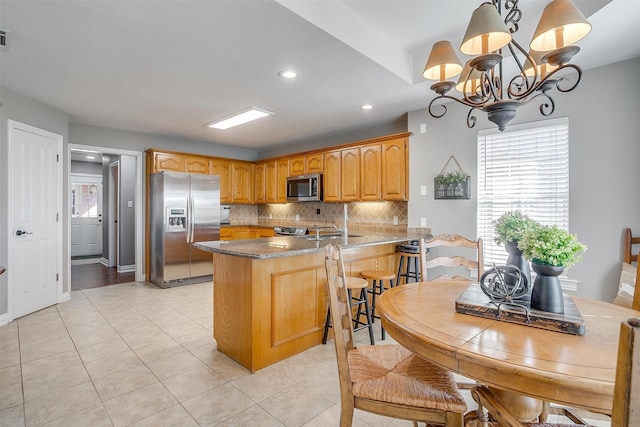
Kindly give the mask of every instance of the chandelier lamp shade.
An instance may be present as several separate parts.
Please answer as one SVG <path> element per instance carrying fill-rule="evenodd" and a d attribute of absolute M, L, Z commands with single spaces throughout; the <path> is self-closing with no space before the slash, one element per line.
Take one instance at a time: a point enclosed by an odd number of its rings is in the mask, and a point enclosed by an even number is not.
<path fill-rule="evenodd" d="M 501 132 L 516 115 L 517 108 L 541 96 L 539 110 L 543 116 L 550 116 L 555 110 L 555 104 L 549 92 L 555 88 L 560 92 L 570 92 L 578 86 L 582 76 L 582 68 L 569 62 L 580 49 L 575 44 L 590 32 L 591 26 L 579 9 L 569 0 L 552 0 L 545 8 L 528 48 L 523 47 L 514 38 L 514 34 L 518 31 L 522 13 L 518 6 L 519 0 L 491 0 L 480 5 L 473 13 L 460 46 L 460 53 L 473 57 L 462 66 L 450 42 L 441 40 L 434 44 L 423 72 L 424 79 L 437 80 L 430 88 L 438 95 L 429 103 L 428 111 L 433 118 L 443 117 L 447 113 L 446 100 L 453 100 L 470 108 L 467 118 L 467 125 L 470 129 L 476 125 L 475 111 L 480 110 L 486 113 L 489 120 L 497 125 Z M 515 75 L 507 79 L 503 78 L 503 59 L 515 62 Z M 449 93 L 454 88 L 462 94 L 455 96 Z M 566 75 L 576 73 L 576 79 L 571 81 Z M 459 75 L 457 82 L 449 80 Z"/>

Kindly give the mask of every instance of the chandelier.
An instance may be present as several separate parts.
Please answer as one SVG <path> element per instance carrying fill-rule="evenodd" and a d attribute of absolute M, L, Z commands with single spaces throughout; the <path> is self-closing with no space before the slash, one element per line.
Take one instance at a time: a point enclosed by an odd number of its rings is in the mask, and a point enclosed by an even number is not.
<path fill-rule="evenodd" d="M 467 126 L 472 129 L 476 122 L 475 109 L 486 113 L 489 120 L 497 125 L 500 131 L 515 117 L 517 108 L 539 97 L 543 98 L 539 107 L 540 113 L 547 117 L 555 111 L 555 105 L 549 91 L 555 88 L 560 92 L 570 92 L 578 86 L 582 76 L 581 67 L 568 63 L 580 49 L 573 45 L 589 33 L 591 26 L 584 16 L 570 0 L 554 0 L 546 6 L 527 51 L 512 37 L 518 30 L 522 12 L 518 7 L 519 0 L 493 0 L 480 5 L 473 13 L 460 48 L 463 54 L 473 56 L 462 66 L 449 41 L 440 41 L 434 44 L 423 72 L 425 79 L 439 80 L 430 87 L 438 96 L 429 103 L 428 111 L 433 118 L 440 118 L 446 114 L 447 108 L 441 101 L 451 99 L 470 108 L 467 118 Z M 517 67 L 515 76 L 507 81 L 503 79 L 503 52 L 506 48 Z M 577 79 L 572 83 L 566 76 L 566 70 L 577 73 Z M 460 92 L 459 96 L 448 95 L 453 88 Z M 447 80 L 460 74 L 457 82 Z"/>

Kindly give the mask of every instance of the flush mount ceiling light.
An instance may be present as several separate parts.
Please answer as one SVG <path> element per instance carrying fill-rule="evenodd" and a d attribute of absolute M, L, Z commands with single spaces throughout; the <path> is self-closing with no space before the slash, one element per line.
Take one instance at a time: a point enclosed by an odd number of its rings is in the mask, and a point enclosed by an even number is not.
<path fill-rule="evenodd" d="M 294 71 L 290 70 L 283 70 L 278 73 L 278 75 L 281 77 L 287 79 L 292 79 L 296 77 L 297 75 Z"/>
<path fill-rule="evenodd" d="M 373 106 L 368 104 L 363 104 L 365 105 L 361 105 L 359 108 L 363 110 L 369 110 L 373 109 Z"/>
<path fill-rule="evenodd" d="M 205 125 L 211 128 L 221 129 L 222 130 L 226 129 L 274 114 L 273 112 L 255 107 L 250 107 L 234 114 Z"/>
<path fill-rule="evenodd" d="M 515 117 L 517 108 L 540 96 L 544 97 L 539 108 L 542 116 L 548 116 L 554 112 L 555 104 L 548 91 L 555 88 L 560 92 L 569 92 L 575 89 L 581 80 L 582 72 L 581 67 L 568 63 L 580 49 L 572 45 L 584 37 L 591 31 L 591 26 L 584 16 L 570 0 L 554 0 L 545 7 L 527 52 L 513 37 L 518 30 L 522 13 L 518 6 L 518 0 L 491 0 L 480 5 L 473 13 L 460 48 L 463 54 L 474 56 L 462 67 L 449 41 L 440 41 L 434 44 L 423 72 L 425 79 L 439 80 L 430 87 L 438 96 L 431 101 L 428 108 L 430 115 L 435 118 L 443 117 L 448 109 L 441 103 L 448 98 L 471 108 L 467 116 L 467 127 L 475 127 L 476 117 L 473 113 L 477 109 L 487 113 L 488 119 L 497 125 L 500 131 L 504 130 L 507 123 Z M 502 49 L 508 49 L 511 54 L 510 58 L 517 66 L 517 74 L 509 80 L 503 79 Z M 566 76 L 558 77 L 557 73 L 564 70 L 576 72 L 578 77 L 572 83 Z M 446 94 L 454 87 L 463 94 L 458 97 Z M 457 83 L 447 80 L 461 73 Z M 505 19 L 501 16 L 504 10 Z"/>

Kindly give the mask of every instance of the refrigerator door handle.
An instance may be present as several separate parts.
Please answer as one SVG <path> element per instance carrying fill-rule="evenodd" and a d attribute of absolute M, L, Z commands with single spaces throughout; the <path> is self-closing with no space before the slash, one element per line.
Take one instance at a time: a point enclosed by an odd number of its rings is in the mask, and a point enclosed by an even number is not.
<path fill-rule="evenodd" d="M 192 195 L 190 198 L 191 207 L 190 212 L 190 243 L 193 243 L 195 235 L 195 203 L 194 198 Z"/>
<path fill-rule="evenodd" d="M 187 223 L 186 232 L 187 230 L 186 237 L 186 242 L 189 243 L 191 242 L 191 200 L 190 196 L 187 196 L 186 202 L 187 208 L 187 212 L 186 219 Z"/>

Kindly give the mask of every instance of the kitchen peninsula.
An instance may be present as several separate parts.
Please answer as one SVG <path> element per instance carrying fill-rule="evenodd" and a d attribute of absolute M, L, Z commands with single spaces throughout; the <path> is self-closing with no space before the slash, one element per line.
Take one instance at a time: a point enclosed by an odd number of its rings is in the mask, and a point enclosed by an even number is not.
<path fill-rule="evenodd" d="M 391 235 L 334 237 L 317 240 L 312 236 L 278 237 L 233 241 L 220 241 L 195 243 L 199 249 L 213 253 L 213 290 L 214 334 L 218 350 L 253 372 L 305 350 L 320 343 L 328 304 L 323 249 L 328 243 L 344 246 L 345 266 L 346 274 L 356 276 L 363 270 L 396 270 L 396 244 L 418 238 L 418 234 L 411 234 L 404 232 Z"/>

